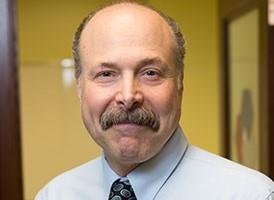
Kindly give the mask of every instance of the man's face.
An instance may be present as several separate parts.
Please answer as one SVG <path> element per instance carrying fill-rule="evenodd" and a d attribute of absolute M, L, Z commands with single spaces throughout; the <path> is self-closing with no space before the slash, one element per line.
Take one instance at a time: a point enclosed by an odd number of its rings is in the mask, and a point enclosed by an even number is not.
<path fill-rule="evenodd" d="M 181 91 L 178 87 L 178 73 L 175 66 L 174 40 L 168 26 L 158 14 L 145 8 L 125 4 L 107 8 L 100 12 L 91 20 L 82 33 L 80 49 L 82 72 L 78 81 L 78 93 L 80 98 L 83 121 L 93 139 L 103 148 L 107 158 L 111 164 L 137 164 L 149 159 L 159 152 L 177 127 L 180 115 Z"/>

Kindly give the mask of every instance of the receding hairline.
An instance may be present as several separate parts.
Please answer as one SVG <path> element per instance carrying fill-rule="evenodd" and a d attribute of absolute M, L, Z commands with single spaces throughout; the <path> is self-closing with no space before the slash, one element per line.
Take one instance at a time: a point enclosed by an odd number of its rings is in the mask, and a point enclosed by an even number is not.
<path fill-rule="evenodd" d="M 82 33 L 80 37 L 80 45 L 81 43 L 81 38 L 87 27 L 90 26 L 92 27 L 92 23 L 99 18 L 100 21 L 100 16 L 107 15 L 107 14 L 114 15 L 120 12 L 123 12 L 123 10 L 115 10 L 115 6 L 116 7 L 120 9 L 136 8 L 140 8 L 147 13 L 151 13 L 150 15 L 154 17 L 156 19 L 157 17 L 165 27 L 167 31 L 168 29 L 169 38 L 171 36 L 174 47 L 176 46 L 176 39 L 170 26 L 167 22 L 167 20 L 158 12 L 153 8 L 147 5 L 138 3 L 139 2 L 126 1 L 122 1 L 120 2 L 115 4 L 111 4 L 105 7 L 101 8 L 98 9 L 94 11 L 92 16 L 87 21 L 84 27 L 83 28 Z"/>
<path fill-rule="evenodd" d="M 148 5 L 142 4 L 135 2 L 127 1 L 123 1 L 116 4 L 111 4 L 105 7 L 100 8 L 94 11 L 92 16 L 88 21 L 88 23 L 95 20 L 99 16 L 104 14 L 104 12 L 108 12 L 109 11 L 114 12 L 112 11 L 111 10 L 115 7 L 117 7 L 121 9 L 126 8 L 140 8 L 143 10 L 145 10 L 151 13 L 154 13 L 156 17 L 157 16 L 169 27 L 168 23 L 166 21 L 163 16 L 152 7 Z M 120 12 L 122 11 L 115 10 L 113 11 Z"/>
<path fill-rule="evenodd" d="M 175 47 L 176 63 L 176 68 L 179 70 L 180 74 L 183 74 L 184 65 L 185 45 L 185 41 L 183 35 L 177 22 L 167 15 L 163 13 L 159 10 L 148 4 L 144 3 L 137 2 L 132 0 L 118 0 L 104 5 L 89 13 L 84 19 L 78 27 L 78 28 L 74 35 L 73 46 L 73 54 L 76 68 L 75 75 L 77 79 L 81 73 L 80 48 L 82 34 L 86 28 L 89 23 L 99 14 L 106 10 L 106 9 L 110 9 L 117 6 L 122 6 L 126 5 L 132 7 L 138 7 L 151 12 L 155 14 L 154 16 L 159 16 L 164 26 L 162 27 L 167 28 L 169 36 L 167 37 L 171 37 L 172 44 L 172 48 Z M 167 27 L 164 27 L 166 25 Z"/>

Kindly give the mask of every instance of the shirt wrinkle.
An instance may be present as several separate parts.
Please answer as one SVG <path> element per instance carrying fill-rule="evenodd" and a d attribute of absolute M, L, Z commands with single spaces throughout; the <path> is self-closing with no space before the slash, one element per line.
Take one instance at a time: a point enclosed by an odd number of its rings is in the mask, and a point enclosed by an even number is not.
<path fill-rule="evenodd" d="M 274 200 L 274 191 L 272 191 L 266 198 L 265 200 Z"/>

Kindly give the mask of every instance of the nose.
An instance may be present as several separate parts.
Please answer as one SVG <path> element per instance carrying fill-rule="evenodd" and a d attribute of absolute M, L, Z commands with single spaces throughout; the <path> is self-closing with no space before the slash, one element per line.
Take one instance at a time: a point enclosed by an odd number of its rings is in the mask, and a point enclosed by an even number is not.
<path fill-rule="evenodd" d="M 135 80 L 134 75 L 125 75 L 120 82 L 118 91 L 116 95 L 116 103 L 120 106 L 127 110 L 129 110 L 134 108 L 142 104 L 144 99 L 143 94 L 137 80 Z"/>

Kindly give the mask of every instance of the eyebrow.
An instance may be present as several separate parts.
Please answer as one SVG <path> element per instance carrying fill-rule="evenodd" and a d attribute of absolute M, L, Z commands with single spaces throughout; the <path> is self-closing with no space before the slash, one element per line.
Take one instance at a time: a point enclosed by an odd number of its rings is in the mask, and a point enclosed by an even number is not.
<path fill-rule="evenodd" d="M 116 68 L 118 65 L 112 62 L 104 62 L 100 63 L 96 66 L 101 67 L 112 68 Z"/>
<path fill-rule="evenodd" d="M 151 65 L 156 65 L 154 64 L 161 65 L 166 65 L 161 59 L 157 57 L 152 57 L 154 58 L 145 58 L 138 62 L 137 64 L 137 68 L 140 68 L 144 66 Z"/>
<path fill-rule="evenodd" d="M 161 65 L 166 65 L 166 63 L 162 61 L 159 57 L 153 57 L 151 58 L 145 58 L 137 62 L 136 67 L 139 68 L 140 68 L 144 66 L 151 65 L 156 65 L 154 64 Z M 117 66 L 119 65 L 113 62 L 103 62 L 96 65 L 99 67 L 115 68 L 119 67 Z"/>

